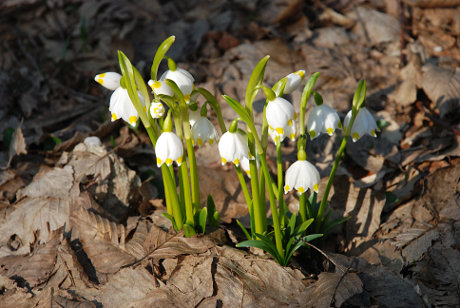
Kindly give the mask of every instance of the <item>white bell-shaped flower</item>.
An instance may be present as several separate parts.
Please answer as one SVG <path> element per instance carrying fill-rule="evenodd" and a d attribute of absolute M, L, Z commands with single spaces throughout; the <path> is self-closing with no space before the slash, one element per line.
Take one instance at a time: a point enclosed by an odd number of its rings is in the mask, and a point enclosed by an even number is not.
<path fill-rule="evenodd" d="M 308 189 L 312 189 L 317 193 L 319 188 L 320 176 L 318 171 L 314 165 L 309 162 L 305 160 L 298 160 L 290 166 L 286 172 L 285 181 L 284 192 L 287 193 L 294 188 L 301 194 L 305 193 Z"/>
<path fill-rule="evenodd" d="M 163 117 L 165 113 L 165 109 L 163 104 L 160 102 L 152 102 L 150 106 L 150 113 L 153 119 L 154 118 L 161 118 Z"/>
<path fill-rule="evenodd" d="M 114 72 L 108 72 L 100 74 L 99 74 L 95 76 L 94 80 L 106 88 L 113 91 L 120 87 L 120 81 L 122 76 L 118 73 Z"/>
<path fill-rule="evenodd" d="M 374 137 L 377 137 L 376 132 L 379 131 L 375 120 L 369 111 L 365 107 L 359 108 L 359 110 L 352 127 L 351 132 L 351 136 L 354 143 L 360 138 L 366 134 L 368 134 Z M 351 109 L 346 116 L 344 122 L 344 130 L 346 130 L 349 124 L 352 114 Z"/>
<path fill-rule="evenodd" d="M 287 78 L 286 84 L 284 90 L 284 94 L 289 94 L 291 93 L 299 87 L 300 83 L 304 80 L 305 76 L 305 70 L 299 70 L 286 76 Z"/>
<path fill-rule="evenodd" d="M 135 126 L 138 118 L 138 113 L 128 94 L 128 90 L 121 88 L 123 87 L 118 87 L 112 94 L 110 100 L 109 109 L 112 115 L 112 121 L 119 120 L 117 119 L 121 118 L 132 126 Z M 143 101 L 140 96 L 141 102 Z"/>
<path fill-rule="evenodd" d="M 218 135 L 216 130 L 213 124 L 205 117 L 201 116 L 194 124 L 191 130 L 192 138 L 194 144 L 200 146 L 207 142 L 212 145 L 214 141 L 218 139 Z"/>
<path fill-rule="evenodd" d="M 312 139 L 316 138 L 318 136 L 322 133 L 326 133 L 330 136 L 332 136 L 336 128 L 342 128 L 342 123 L 341 125 L 340 119 L 336 111 L 330 107 L 324 104 L 314 107 L 311 111 L 308 117 L 307 126 L 308 131 Z"/>
<path fill-rule="evenodd" d="M 275 136 L 283 137 L 285 135 L 285 131 L 289 129 L 293 124 L 295 115 L 295 111 L 293 105 L 288 101 L 280 97 L 277 97 L 273 100 L 268 102 L 266 109 L 266 117 L 269 128 L 273 131 Z"/>
<path fill-rule="evenodd" d="M 219 142 L 218 147 L 221 158 L 222 164 L 223 165 L 228 162 L 233 162 L 238 167 L 244 157 L 249 158 L 249 154 L 248 141 L 246 136 L 238 132 L 233 133 L 228 131 L 222 135 Z"/>
<path fill-rule="evenodd" d="M 120 82 L 122 76 L 115 72 L 106 72 L 95 76 L 95 81 L 96 81 L 108 89 L 115 91 L 112 94 L 110 99 L 109 110 L 112 116 L 112 121 L 118 120 L 120 118 L 129 123 L 130 125 L 135 126 L 138 119 L 138 113 L 131 100 L 129 97 L 127 90 L 121 87 Z M 138 92 L 139 98 L 143 105 L 144 103 L 142 95 Z"/>
<path fill-rule="evenodd" d="M 160 167 L 165 162 L 167 166 L 171 165 L 173 161 L 176 161 L 179 166 L 182 164 L 183 154 L 183 145 L 179 137 L 175 133 L 171 132 L 163 132 L 157 140 L 155 147 L 155 152 L 157 159 L 157 166 Z"/>

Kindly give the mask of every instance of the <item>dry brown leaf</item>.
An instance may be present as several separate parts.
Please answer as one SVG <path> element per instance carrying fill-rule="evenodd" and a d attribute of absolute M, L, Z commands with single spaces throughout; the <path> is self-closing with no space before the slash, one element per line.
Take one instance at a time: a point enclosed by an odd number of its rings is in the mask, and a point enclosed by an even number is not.
<path fill-rule="evenodd" d="M 128 168 L 120 158 L 112 153 L 108 153 L 106 149 L 102 146 L 80 143 L 74 149 L 69 159 L 63 154 L 62 161 L 68 161 L 67 165 L 73 167 L 75 171 L 75 178 L 77 182 L 81 181 L 87 184 L 91 184 L 89 189 L 95 200 L 103 206 L 106 211 L 106 214 L 115 220 L 119 220 L 126 216 L 130 202 L 137 198 L 138 189 L 141 185 L 140 180 L 135 171 Z"/>
<path fill-rule="evenodd" d="M 350 185 L 346 201 L 344 216 L 349 216 L 352 218 L 346 222 L 346 226 L 348 243 L 348 249 L 353 250 L 362 249 L 358 247 L 371 240 L 374 234 L 380 226 L 381 216 L 382 211 L 385 204 L 385 196 L 372 191 L 371 189 L 361 189 Z"/>
<path fill-rule="evenodd" d="M 363 27 L 365 37 L 375 44 L 397 41 L 400 34 L 400 23 L 396 17 L 380 12 L 376 10 L 363 7 L 359 7 L 350 15 L 357 21 L 354 28 L 359 34 L 363 33 Z"/>
<path fill-rule="evenodd" d="M 0 269 L 3 275 L 5 275 L 15 280 L 20 284 L 31 287 L 34 287 L 48 280 L 55 266 L 57 254 L 57 247 L 62 239 L 62 230 L 53 231 L 52 237 L 47 243 L 40 245 L 31 255 L 15 256 L 9 256 L 0 258 Z"/>
<path fill-rule="evenodd" d="M 4 245 L 9 240 L 11 236 L 16 235 L 21 244 L 18 250 L 12 249 L 7 246 L 0 247 L 0 256 L 5 256 L 11 254 L 23 254 L 29 252 L 29 245 L 35 241 L 35 237 L 34 232 L 39 231 L 38 241 L 42 242 L 46 242 L 50 236 L 50 232 L 56 230 L 65 225 L 68 225 L 69 216 L 70 200 L 66 200 L 57 198 L 26 198 L 16 204 L 16 208 L 9 216 L 6 223 L 0 225 L 0 239 Z"/>
<path fill-rule="evenodd" d="M 347 300 L 353 296 L 362 292 L 363 292 L 363 285 L 360 279 L 356 273 L 332 273 L 324 272 L 319 274 L 318 281 L 309 287 L 311 291 L 307 305 L 310 307 L 322 308 L 331 307 L 340 307 Z"/>
<path fill-rule="evenodd" d="M 9 158 L 8 163 L 6 167 L 8 168 L 10 165 L 14 156 L 22 154 L 27 154 L 27 147 L 22 131 L 21 125 L 17 127 L 12 136 L 12 139 L 9 148 Z"/>
<path fill-rule="evenodd" d="M 395 246 L 402 248 L 402 255 L 405 257 L 406 263 L 410 263 L 419 260 L 426 251 L 432 246 L 432 241 L 439 239 L 439 233 L 437 229 L 432 229 L 428 230 L 416 228 L 413 228 L 399 234 L 396 238 Z"/>
<path fill-rule="evenodd" d="M 71 190 L 74 185 L 74 170 L 70 165 L 63 168 L 56 168 L 44 174 L 37 175 L 29 185 L 17 193 L 17 198 L 20 199 L 24 197 L 41 198 L 47 197 L 68 199 L 71 194 Z"/>
<path fill-rule="evenodd" d="M 429 98 L 436 103 L 437 108 L 439 109 L 441 118 L 443 118 L 451 112 L 457 109 L 460 103 L 460 69 L 456 69 L 439 67 L 430 64 L 424 66 L 422 69 L 423 73 L 423 77 L 421 82 L 421 86 Z"/>
<path fill-rule="evenodd" d="M 117 272 L 122 266 L 133 262 L 136 259 L 126 251 L 124 243 L 126 235 L 125 226 L 116 224 L 94 213 L 84 209 L 80 209 L 72 214 L 70 220 L 73 231 L 72 238 L 78 238 L 82 244 L 85 252 L 97 271 L 101 273 L 108 274 Z"/>
<path fill-rule="evenodd" d="M 111 277 L 110 281 L 102 287 L 100 294 L 93 299 L 101 302 L 104 307 L 156 307 L 150 305 L 142 306 L 136 305 L 136 302 L 145 298 L 148 294 L 156 289 L 156 282 L 154 277 L 144 267 L 139 267 L 135 268 L 127 268 L 121 269 L 118 273 Z"/>

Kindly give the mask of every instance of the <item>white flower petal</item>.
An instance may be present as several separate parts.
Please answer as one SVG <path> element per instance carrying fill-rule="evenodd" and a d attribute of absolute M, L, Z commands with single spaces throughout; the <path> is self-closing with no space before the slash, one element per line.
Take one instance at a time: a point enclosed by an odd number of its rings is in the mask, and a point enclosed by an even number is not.
<path fill-rule="evenodd" d="M 165 113 L 165 109 L 162 103 L 160 102 L 152 102 L 150 106 L 150 113 L 153 119 L 154 118 L 161 118 L 163 117 Z"/>
<path fill-rule="evenodd" d="M 336 111 L 330 107 L 324 104 L 314 107 L 310 112 L 307 123 L 307 129 L 312 139 L 316 138 L 318 136 L 322 133 L 326 133 L 332 135 L 335 130 L 341 126 L 339 117 Z"/>
<path fill-rule="evenodd" d="M 171 132 L 163 132 L 158 139 L 155 148 L 155 152 L 157 159 L 157 166 L 159 167 L 165 163 L 169 166 L 171 165 L 173 161 L 176 161 L 179 166 L 182 162 L 183 152 L 183 145 L 180 139 L 175 133 Z"/>
<path fill-rule="evenodd" d="M 303 80 L 305 76 L 305 72 L 304 70 L 300 70 L 286 76 L 287 80 L 284 91 L 284 94 L 289 94 L 291 93 L 298 88 L 300 84 Z"/>
<path fill-rule="evenodd" d="M 268 102 L 266 109 L 266 118 L 270 129 L 274 130 L 275 135 L 282 137 L 285 131 L 288 127 L 292 125 L 292 121 L 294 121 L 294 106 L 286 100 L 280 97 L 277 97 L 273 100 Z"/>
<path fill-rule="evenodd" d="M 153 80 L 149 80 L 148 84 L 156 95 L 162 95 L 173 96 L 173 92 L 171 88 L 163 81 Z"/>
<path fill-rule="evenodd" d="M 99 74 L 95 76 L 94 80 L 106 88 L 110 90 L 116 90 L 119 86 L 120 88 L 120 81 L 122 76 L 118 73 L 114 72 L 108 72 L 100 74 Z"/>
<path fill-rule="evenodd" d="M 213 141 L 218 139 L 217 131 L 216 130 L 213 124 L 205 117 L 199 117 L 201 118 L 197 120 L 192 127 L 191 131 L 193 140 L 195 144 L 196 145 L 200 146 L 209 141 L 210 141 L 211 144 Z"/>
<path fill-rule="evenodd" d="M 311 189 L 317 192 L 319 187 L 320 177 L 319 173 L 315 166 L 305 160 L 298 160 L 288 168 L 286 172 L 285 179 L 285 185 L 284 189 L 286 193 L 290 191 L 294 188 L 301 194 L 305 192 L 309 189 Z"/>
<path fill-rule="evenodd" d="M 238 132 L 234 133 L 228 131 L 222 135 L 219 142 L 218 147 L 220 155 L 222 159 L 222 165 L 228 162 L 232 162 L 238 166 L 241 161 L 244 157 L 249 158 L 249 150 L 247 141 L 247 137 L 242 134 Z"/>
<path fill-rule="evenodd" d="M 183 72 L 185 70 L 177 69 L 178 70 L 174 71 L 169 70 L 164 73 L 163 74 L 160 78 L 160 81 L 165 81 L 163 80 L 169 79 L 175 82 L 183 94 L 186 101 L 191 99 L 190 98 L 190 94 L 193 90 L 193 80 L 189 78 L 189 73 L 187 74 Z"/>
<path fill-rule="evenodd" d="M 127 90 L 119 86 L 112 94 L 110 101 L 109 109 L 112 115 L 112 122 L 120 118 L 127 122 L 133 126 L 136 124 L 138 117 L 138 113 L 130 99 Z"/>
<path fill-rule="evenodd" d="M 377 126 L 375 120 L 369 111 L 363 106 L 359 111 L 351 130 L 351 136 L 353 141 L 356 142 L 360 138 L 366 134 L 376 137 Z M 349 111 L 344 121 L 344 129 L 348 126 L 352 115 L 352 111 Z"/>

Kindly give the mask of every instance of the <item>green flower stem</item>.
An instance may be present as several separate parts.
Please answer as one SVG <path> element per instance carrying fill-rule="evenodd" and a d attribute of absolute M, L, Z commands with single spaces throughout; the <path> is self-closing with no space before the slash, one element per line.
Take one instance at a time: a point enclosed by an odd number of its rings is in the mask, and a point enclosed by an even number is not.
<path fill-rule="evenodd" d="M 306 202 L 306 198 L 305 193 L 301 193 L 299 197 L 299 213 L 301 220 L 301 222 L 303 222 L 307 220 L 307 215 Z M 311 217 L 309 214 L 308 217 Z"/>
<path fill-rule="evenodd" d="M 170 168 L 164 164 L 160 166 L 164 176 L 165 182 L 165 188 L 167 185 L 167 191 L 169 196 L 173 214 L 173 217 L 176 223 L 176 225 L 179 229 L 183 229 L 183 217 L 178 196 L 177 193 L 175 181 L 172 176 Z"/>
<path fill-rule="evenodd" d="M 246 182 L 244 177 L 243 172 L 240 166 L 235 166 L 236 171 L 245 199 L 249 209 L 249 213 L 253 212 L 252 211 L 250 207 L 252 202 L 251 197 L 248 190 Z"/>
<path fill-rule="evenodd" d="M 278 184 L 277 188 L 278 196 L 278 204 L 280 215 L 280 219 L 281 227 L 284 227 L 285 223 L 285 216 L 286 210 L 283 195 L 283 170 L 282 166 L 281 147 L 280 137 L 276 137 L 276 141 L 277 163 L 277 172 Z"/>
<path fill-rule="evenodd" d="M 191 179 L 192 195 L 193 212 L 195 212 L 199 210 L 201 206 L 200 203 L 200 195 L 199 182 L 197 168 L 196 158 L 194 150 L 191 139 L 186 139 L 187 152 L 188 156 Z M 185 126 L 185 121 L 184 124 Z"/>
<path fill-rule="evenodd" d="M 351 128 L 352 128 L 356 117 L 359 111 L 352 109 L 352 116 L 350 120 L 349 125 L 346 129 L 346 132 L 339 149 L 330 174 L 318 211 L 315 221 L 315 231 L 319 233 L 323 220 L 323 216 L 326 206 L 326 204 L 332 183 L 334 179 L 337 168 L 344 151 L 345 151 L 347 143 L 351 133 Z"/>
<path fill-rule="evenodd" d="M 189 163 L 192 192 L 192 196 L 193 212 L 194 213 L 200 209 L 200 195 L 199 182 L 197 168 L 196 158 L 194 148 L 192 143 L 191 134 L 191 130 L 189 122 L 188 108 L 185 104 L 181 104 L 181 117 L 183 126 L 183 130 L 186 144 L 187 152 Z"/>
<path fill-rule="evenodd" d="M 181 188 L 184 195 L 186 217 L 186 221 L 188 225 L 194 226 L 194 211 L 191 196 L 190 198 L 191 193 L 190 188 L 190 183 L 185 153 L 183 156 L 183 162 L 179 168 L 180 170 L 182 182 L 183 184 Z"/>
<path fill-rule="evenodd" d="M 162 167 L 161 169 L 163 182 L 164 184 L 164 189 L 165 199 L 166 203 L 167 213 L 173 216 L 173 211 L 170 194 L 168 185 L 166 185 L 166 176 Z M 170 170 L 166 171 L 169 172 L 169 171 Z"/>
<path fill-rule="evenodd" d="M 257 233 L 264 234 L 267 229 L 266 215 L 265 204 L 261 202 L 259 191 L 259 185 L 257 165 L 255 158 L 254 160 L 249 160 L 251 181 L 251 189 L 253 201 L 254 208 L 254 212 L 255 232 Z M 255 153 L 254 136 L 250 134 L 248 136 L 248 144 L 250 152 L 253 156 Z"/>
<path fill-rule="evenodd" d="M 299 121 L 300 129 L 299 135 L 305 135 L 305 121 L 306 107 L 308 100 L 311 95 L 314 86 L 319 76 L 319 72 L 316 72 L 310 77 L 305 86 L 302 93 L 300 105 L 300 117 Z"/>
<path fill-rule="evenodd" d="M 265 155 L 261 159 L 261 168 L 262 168 L 269 195 L 271 211 L 272 213 L 273 224 L 275 236 L 275 244 L 278 252 L 280 256 L 284 256 L 284 251 L 282 243 L 282 238 L 279 218 L 278 214 L 278 210 L 276 204 L 275 195 L 272 188 L 272 180 L 268 168 Z"/>

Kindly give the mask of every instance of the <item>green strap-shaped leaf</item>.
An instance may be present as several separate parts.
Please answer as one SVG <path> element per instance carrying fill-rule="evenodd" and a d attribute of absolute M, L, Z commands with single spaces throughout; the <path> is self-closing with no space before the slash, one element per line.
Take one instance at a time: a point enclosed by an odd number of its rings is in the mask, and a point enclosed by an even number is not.
<path fill-rule="evenodd" d="M 303 222 L 298 228 L 295 233 L 297 235 L 301 234 L 311 225 L 314 220 L 314 218 L 310 218 L 312 219 L 309 219 Z"/>
<path fill-rule="evenodd" d="M 175 36 L 171 36 L 161 43 L 157 50 L 152 64 L 151 71 L 151 79 L 153 80 L 157 80 L 158 66 L 159 68 L 160 63 L 171 46 L 174 42 L 175 40 Z"/>
<path fill-rule="evenodd" d="M 270 56 L 267 55 L 259 61 L 259 62 L 254 69 L 252 73 L 246 90 L 245 99 L 245 106 L 251 110 L 252 110 L 252 104 L 258 92 L 258 88 L 257 87 L 261 84 L 263 79 L 266 66 Z"/>
<path fill-rule="evenodd" d="M 238 102 L 232 98 L 226 95 L 223 95 L 224 100 L 230 105 L 244 122 L 246 122 L 247 125 L 251 125 L 249 124 L 252 123 L 252 120 L 248 113 L 248 111 Z"/>
<path fill-rule="evenodd" d="M 197 91 L 205 97 L 205 98 L 214 110 L 216 112 L 217 118 L 218 119 L 222 134 L 224 134 L 227 130 L 224 123 L 221 108 L 219 103 L 214 95 L 213 95 L 207 90 L 203 88 L 198 88 Z"/>
<path fill-rule="evenodd" d="M 206 224 L 207 220 L 208 212 L 207 208 L 202 208 L 199 212 L 199 225 L 203 234 L 205 234 L 206 228 Z"/>
<path fill-rule="evenodd" d="M 363 80 L 361 80 L 358 85 L 353 98 L 352 108 L 358 111 L 360 109 L 364 102 L 366 94 L 366 82 Z"/>
<path fill-rule="evenodd" d="M 136 83 L 135 72 L 134 74 L 135 69 L 126 55 L 122 51 L 118 51 L 118 55 L 120 68 L 123 76 L 124 84 L 126 87 L 129 96 L 133 104 L 138 112 L 140 118 L 146 128 L 151 126 L 148 120 L 147 115 L 144 109 L 144 107 L 140 100 L 137 92 L 138 88 Z M 139 84 L 143 84 L 145 82 L 141 81 L 143 82 Z"/>
<path fill-rule="evenodd" d="M 301 105 L 301 109 L 305 109 L 306 107 L 307 102 L 313 90 L 314 85 L 315 85 L 320 73 L 319 72 L 315 72 L 317 73 L 312 74 L 308 81 L 307 82 L 303 90 L 301 98 L 301 102 L 300 107 Z"/>
<path fill-rule="evenodd" d="M 275 93 L 277 97 L 279 97 L 283 95 L 284 93 L 285 86 L 287 82 L 287 77 L 285 77 L 281 79 L 272 87 L 272 89 Z"/>
<path fill-rule="evenodd" d="M 245 235 L 248 240 L 251 240 L 252 237 L 251 236 L 247 230 L 241 223 L 237 218 L 236 221 L 238 225 L 241 229 Z"/>

